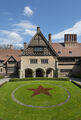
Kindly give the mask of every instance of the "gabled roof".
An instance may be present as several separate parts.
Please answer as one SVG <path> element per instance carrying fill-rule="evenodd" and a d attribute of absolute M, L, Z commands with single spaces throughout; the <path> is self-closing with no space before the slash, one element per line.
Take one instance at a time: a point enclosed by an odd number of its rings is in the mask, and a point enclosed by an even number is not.
<path fill-rule="evenodd" d="M 64 45 L 64 43 L 53 43 L 51 44 L 53 48 L 56 52 L 58 55 L 58 57 L 81 57 L 81 43 L 76 43 L 78 44 L 74 47 L 70 47 L 66 48 Z M 61 51 L 60 52 L 60 53 L 57 52 Z"/>
<path fill-rule="evenodd" d="M 0 49 L 0 60 L 3 60 L 5 62 L 12 56 L 17 60 L 15 61 L 20 61 L 21 57 L 20 56 L 22 52 L 21 50 L 16 50 L 12 49 L 14 50 L 8 49 Z"/>
<path fill-rule="evenodd" d="M 25 50 L 29 47 L 31 43 L 34 39 L 36 36 L 37 35 L 41 35 L 44 41 L 50 49 L 55 56 L 58 56 L 56 52 L 52 47 L 45 37 L 42 33 L 41 31 L 37 31 L 37 32 L 30 41 L 26 49 L 22 52 L 21 56 L 24 56 L 25 54 Z"/>
<path fill-rule="evenodd" d="M 11 58 L 15 60 L 13 61 L 16 61 L 17 62 L 15 58 L 12 56 L 10 56 L 10 57 L 5 63 L 9 61 Z"/>

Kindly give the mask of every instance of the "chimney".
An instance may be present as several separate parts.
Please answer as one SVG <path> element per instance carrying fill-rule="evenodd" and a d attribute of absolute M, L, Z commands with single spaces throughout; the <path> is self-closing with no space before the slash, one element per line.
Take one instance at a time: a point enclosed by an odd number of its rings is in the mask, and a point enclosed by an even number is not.
<path fill-rule="evenodd" d="M 27 43 L 25 41 L 24 43 L 24 49 L 28 48 L 27 47 Z"/>
<path fill-rule="evenodd" d="M 77 34 L 65 34 L 64 37 L 64 42 L 77 42 Z"/>
<path fill-rule="evenodd" d="M 77 45 L 77 34 L 65 34 L 64 37 L 64 41 L 65 47 L 76 47 Z"/>
<path fill-rule="evenodd" d="M 40 27 L 37 27 L 37 32 L 40 32 Z"/>
<path fill-rule="evenodd" d="M 48 35 L 48 39 L 49 43 L 52 43 L 51 37 L 51 33 L 49 34 Z"/>
<path fill-rule="evenodd" d="M 14 46 L 12 45 L 10 45 L 10 49 L 14 49 Z"/>

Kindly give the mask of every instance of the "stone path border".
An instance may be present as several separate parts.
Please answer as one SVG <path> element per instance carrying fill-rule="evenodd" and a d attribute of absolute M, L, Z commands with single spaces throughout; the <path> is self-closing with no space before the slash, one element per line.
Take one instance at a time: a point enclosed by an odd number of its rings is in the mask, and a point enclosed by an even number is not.
<path fill-rule="evenodd" d="M 81 79 L 79 78 L 70 78 L 70 81 L 74 81 L 75 82 L 81 86 Z"/>
<path fill-rule="evenodd" d="M 27 85 L 36 84 L 41 84 L 39 83 L 33 83 L 29 84 L 25 84 L 18 87 L 11 93 L 11 96 L 14 101 L 19 104 L 26 107 L 39 108 L 51 108 L 63 105 L 63 104 L 67 103 L 71 96 L 70 92 L 65 88 L 57 84 L 54 84 L 55 85 L 64 89 L 68 94 L 68 96 L 66 100 L 65 101 L 55 105 L 45 106 L 36 106 L 25 104 L 21 102 L 17 99 L 16 99 L 14 95 L 17 90 L 22 87 Z M 50 84 L 52 83 L 42 83 L 45 84 Z M 53 84 L 52 84 L 52 85 L 53 85 Z"/>
<path fill-rule="evenodd" d="M 5 83 L 9 81 L 9 78 L 2 78 L 4 79 L 0 79 L 0 86 L 1 86 Z"/>

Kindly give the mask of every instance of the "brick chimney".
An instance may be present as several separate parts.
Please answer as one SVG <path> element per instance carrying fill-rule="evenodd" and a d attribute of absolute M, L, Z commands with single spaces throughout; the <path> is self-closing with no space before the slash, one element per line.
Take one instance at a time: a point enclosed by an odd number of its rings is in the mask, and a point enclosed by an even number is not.
<path fill-rule="evenodd" d="M 25 41 L 24 43 L 24 49 L 28 48 L 27 47 L 27 43 Z"/>
<path fill-rule="evenodd" d="M 10 49 L 14 49 L 14 46 L 12 45 L 10 45 Z"/>
<path fill-rule="evenodd" d="M 40 27 L 37 27 L 37 32 L 40 32 Z"/>
<path fill-rule="evenodd" d="M 74 47 L 75 46 L 76 48 L 77 44 L 77 34 L 65 34 L 64 37 L 64 41 L 65 47 Z"/>
<path fill-rule="evenodd" d="M 48 39 L 49 43 L 52 43 L 51 37 L 51 33 L 48 34 Z"/>

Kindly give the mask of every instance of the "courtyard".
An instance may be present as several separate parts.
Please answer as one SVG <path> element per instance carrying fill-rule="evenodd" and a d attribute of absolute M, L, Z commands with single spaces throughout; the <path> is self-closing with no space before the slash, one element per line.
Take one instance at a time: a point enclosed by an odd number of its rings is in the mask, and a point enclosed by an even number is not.
<path fill-rule="evenodd" d="M 64 81 L 46 80 L 39 80 L 33 81 L 35 80 L 31 80 L 27 81 L 9 82 L 0 87 L 0 119 L 3 120 L 41 120 L 69 120 L 80 120 L 81 118 L 81 89 L 69 81 Z"/>

